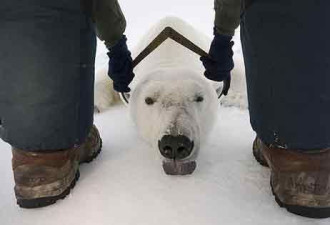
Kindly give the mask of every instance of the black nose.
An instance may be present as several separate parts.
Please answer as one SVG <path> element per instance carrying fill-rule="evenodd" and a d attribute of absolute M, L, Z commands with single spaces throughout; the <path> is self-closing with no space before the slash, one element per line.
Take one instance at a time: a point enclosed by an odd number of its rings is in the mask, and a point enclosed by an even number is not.
<path fill-rule="evenodd" d="M 189 156 L 193 150 L 194 144 L 188 137 L 182 135 L 178 136 L 166 135 L 162 137 L 162 139 L 158 142 L 160 152 L 165 158 L 172 159 L 183 159 Z"/>

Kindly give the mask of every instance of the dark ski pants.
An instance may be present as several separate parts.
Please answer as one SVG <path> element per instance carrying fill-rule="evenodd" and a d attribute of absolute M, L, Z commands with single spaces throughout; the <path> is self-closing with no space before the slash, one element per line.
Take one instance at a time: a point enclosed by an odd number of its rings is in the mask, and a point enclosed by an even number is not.
<path fill-rule="evenodd" d="M 94 67 L 96 40 L 93 26 L 89 19 L 81 13 L 79 2 L 70 0 L 48 1 L 32 0 L 28 1 L 4 0 L 1 8 L 0 23 L 0 135 L 2 139 L 17 148 L 34 151 L 43 151 L 65 149 L 80 143 L 85 139 L 93 123 L 93 109 Z"/>
<path fill-rule="evenodd" d="M 260 138 L 267 144 L 273 144 L 292 149 L 308 150 L 328 148 L 330 144 L 330 22 L 330 1 L 292 0 L 252 0 L 248 6 L 242 14 L 241 23 L 241 37 L 245 61 L 248 92 L 249 108 L 252 127 Z"/>

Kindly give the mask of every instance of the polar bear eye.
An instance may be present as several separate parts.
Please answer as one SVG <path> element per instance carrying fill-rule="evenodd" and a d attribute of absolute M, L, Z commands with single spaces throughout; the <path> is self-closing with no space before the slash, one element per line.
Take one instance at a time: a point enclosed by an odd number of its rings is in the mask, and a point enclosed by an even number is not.
<path fill-rule="evenodd" d="M 204 100 L 203 96 L 197 96 L 195 100 L 197 102 L 203 102 Z"/>
<path fill-rule="evenodd" d="M 150 97 L 148 97 L 145 99 L 145 103 L 148 105 L 153 105 L 155 102 L 155 100 Z"/>

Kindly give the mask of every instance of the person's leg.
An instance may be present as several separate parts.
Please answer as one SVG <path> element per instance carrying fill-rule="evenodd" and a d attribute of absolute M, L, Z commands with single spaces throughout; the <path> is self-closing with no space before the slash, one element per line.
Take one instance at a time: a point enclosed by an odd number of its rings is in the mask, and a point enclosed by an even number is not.
<path fill-rule="evenodd" d="M 79 86 L 79 116 L 78 125 L 79 123 L 78 133 L 81 141 L 83 141 L 91 127 L 93 123 L 94 107 L 94 88 L 95 66 L 96 44 L 96 35 L 94 29 L 94 25 L 91 20 L 88 16 L 83 16 L 81 21 L 80 38 L 80 78 L 78 88 Z"/>
<path fill-rule="evenodd" d="M 312 217 L 330 217 L 330 157 L 330 125 L 330 88 L 330 81 L 329 77 L 330 71 L 330 47 L 327 43 L 330 37 L 330 31 L 323 27 L 330 27 L 330 17 L 327 12 L 330 7 L 330 2 L 317 3 L 312 1 L 294 1 L 276 0 L 266 1 L 254 0 L 242 15 L 241 31 L 247 78 L 249 106 L 251 123 L 259 138 L 254 144 L 254 154 L 261 163 L 269 165 L 272 170 L 271 184 L 275 195 L 279 203 L 290 211 L 302 215 Z"/>
<path fill-rule="evenodd" d="M 28 2 L 14 1 L 8 4 L 8 8 L 1 17 L 0 36 L 1 51 L 0 70 L 1 81 L 0 86 L 0 115 L 2 122 L 2 128 L 1 137 L 14 147 L 32 151 L 38 149 L 53 150 L 71 148 L 77 141 L 79 103 L 80 61 L 80 7 L 69 1 L 51 2 L 47 1 L 42 6 L 39 1 L 33 0 Z M 40 16 L 33 16 L 39 12 Z M 18 14 L 17 8 L 21 8 Z"/>
<path fill-rule="evenodd" d="M 102 141 L 99 133 L 96 127 L 97 126 L 93 126 L 94 109 L 94 92 L 95 70 L 96 42 L 96 37 L 94 25 L 89 17 L 85 15 L 82 17 L 80 35 L 80 80 L 79 91 L 80 95 L 79 102 L 79 118 L 78 122 L 80 126 L 78 133 L 80 138 L 79 142 L 84 141 L 80 146 L 80 156 L 79 161 L 80 163 L 93 161 L 92 160 L 100 153 L 102 145 Z"/>
<path fill-rule="evenodd" d="M 70 0 L 50 2 L 31 1 L 27 4 L 16 1 L 8 2 L 8 9 L 1 18 L 0 37 L 1 52 L 0 71 L 1 80 L 0 85 L 0 117 L 1 123 L 0 132 L 1 138 L 13 146 L 13 166 L 15 182 L 15 192 L 18 203 L 21 207 L 32 208 L 48 205 L 63 197 L 70 191 L 79 175 L 78 163 L 91 161 L 99 152 L 101 145 L 100 137 L 95 127 L 92 128 L 93 118 L 93 94 L 95 43 L 95 35 L 90 27 L 83 24 L 82 16 L 79 5 Z M 84 61 L 87 56 L 82 57 L 82 43 L 88 51 L 90 60 Z M 22 10 L 17 14 L 18 5 Z M 87 27 L 91 33 L 84 32 Z M 31 16 L 40 13 L 39 17 Z"/>

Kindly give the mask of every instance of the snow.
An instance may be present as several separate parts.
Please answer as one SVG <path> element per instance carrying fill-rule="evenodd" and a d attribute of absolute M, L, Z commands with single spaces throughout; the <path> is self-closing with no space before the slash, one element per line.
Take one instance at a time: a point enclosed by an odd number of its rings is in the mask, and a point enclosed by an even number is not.
<path fill-rule="evenodd" d="M 207 143 L 201 151 L 198 160 L 198 168 L 192 176 L 178 177 L 164 175 L 158 153 L 139 138 L 125 106 L 117 106 L 112 108 L 107 112 L 96 116 L 95 121 L 102 135 L 104 143 L 103 151 L 95 161 L 80 168 L 81 177 L 75 188 L 66 199 L 46 208 L 30 210 L 20 209 L 15 203 L 13 175 L 11 169 L 11 151 L 8 145 L 0 141 L 0 148 L 2 152 L 0 159 L 0 176 L 2 180 L 0 191 L 0 225 L 56 225 L 60 224 L 74 225 L 208 225 L 228 224 L 261 225 L 265 224 L 272 225 L 278 224 L 285 225 L 324 225 L 330 223 L 330 219 L 318 220 L 308 219 L 290 214 L 276 204 L 270 190 L 269 182 L 270 170 L 262 167 L 252 158 L 251 149 L 254 133 L 250 128 L 248 112 L 235 108 L 221 108 L 215 127 Z M 162 1 L 142 0 L 138 1 L 126 0 L 120 1 L 127 18 L 129 26 L 126 33 L 130 39 L 129 46 L 135 46 L 142 35 L 153 24 L 165 16 L 170 15 L 179 16 L 192 24 L 211 37 L 214 16 L 212 12 L 213 0 L 172 0 Z M 97 61 L 98 68 L 103 67 L 106 59 L 104 55 L 105 49 L 100 46 Z M 239 47 L 236 52 L 240 52 Z"/>
<path fill-rule="evenodd" d="M 273 198 L 269 184 L 270 173 L 268 169 L 261 166 L 253 159 L 251 152 L 251 145 L 254 135 L 249 125 L 248 112 L 233 108 L 222 108 L 214 131 L 205 147 L 201 150 L 198 160 L 198 167 L 193 175 L 184 177 L 176 177 L 164 175 L 158 153 L 141 140 L 135 130 L 125 105 L 111 108 L 108 112 L 96 116 L 95 123 L 99 128 L 104 140 L 103 151 L 97 159 L 90 164 L 80 166 L 81 177 L 75 188 L 66 199 L 46 208 L 30 210 L 21 209 L 16 206 L 13 190 L 13 180 L 10 161 L 11 155 L 9 146 L 0 142 L 2 153 L 0 160 L 0 175 L 2 182 L 0 193 L 0 225 L 56 225 L 62 223 L 68 225 L 180 225 L 186 224 L 197 225 L 239 224 L 250 225 L 261 224 L 302 225 L 322 225 L 329 224 L 330 220 L 312 220 L 293 215 L 278 207 Z"/>

